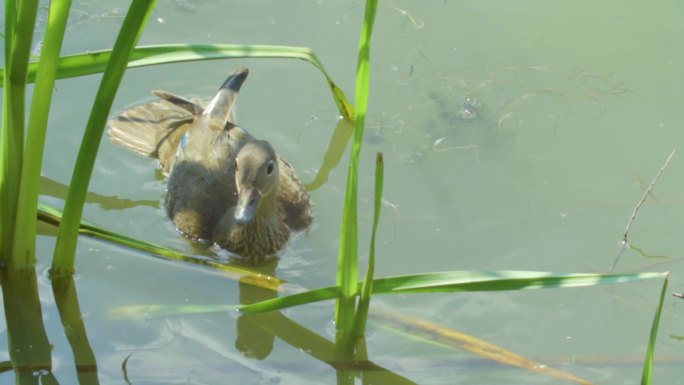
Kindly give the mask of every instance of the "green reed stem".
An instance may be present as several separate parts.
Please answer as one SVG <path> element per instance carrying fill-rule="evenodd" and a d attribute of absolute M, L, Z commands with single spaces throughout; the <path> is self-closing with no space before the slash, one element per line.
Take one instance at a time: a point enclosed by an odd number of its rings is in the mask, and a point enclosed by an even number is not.
<path fill-rule="evenodd" d="M 30 265 L 35 264 L 35 241 L 37 221 L 37 207 L 43 155 L 48 118 L 56 76 L 58 62 L 71 4 L 71 0 L 53 0 L 50 4 L 46 31 L 38 66 L 35 86 L 33 92 L 22 168 L 15 228 L 15 236 L 12 255 Z"/>
<path fill-rule="evenodd" d="M 372 295 L 384 294 L 450 293 L 485 291 L 499 291 L 553 289 L 564 288 L 589 287 L 664 278 L 667 273 L 655 273 L 651 272 L 626 274 L 569 274 L 549 272 L 521 271 L 448 271 L 437 273 L 427 273 L 379 278 L 373 279 Z M 284 296 L 247 305 L 242 305 L 237 308 L 243 312 L 261 312 L 278 310 L 291 307 L 338 298 L 340 294 L 338 286 L 330 286 Z"/>
<path fill-rule="evenodd" d="M 79 227 L 85 199 L 97 152 L 106 121 L 110 111 L 112 103 L 125 71 L 130 56 L 141 34 L 155 4 L 155 0 L 133 0 L 125 18 L 114 46 L 111 57 L 107 65 L 94 102 L 81 145 L 72 177 L 65 205 L 63 221 L 60 226 L 52 264 L 52 276 L 59 276 L 73 273 L 76 247 Z"/>
<path fill-rule="evenodd" d="M 359 160 L 367 107 L 369 90 L 370 40 L 378 2 L 377 0 L 367 0 L 360 38 L 355 87 L 355 128 L 352 141 L 351 153 L 348 170 L 338 252 L 337 283 L 340 287 L 341 295 L 337 303 L 335 317 L 338 330 L 349 331 L 353 327 L 354 313 L 354 303 L 357 292 L 358 275 L 357 270 L 358 257 L 357 210 L 357 188 Z"/>
<path fill-rule="evenodd" d="M 27 80 L 27 69 L 38 5 L 38 1 L 5 1 L 5 72 L 3 76 L 3 108 L 0 138 L 0 256 L 5 265 L 24 265 L 31 262 L 16 258 L 11 254 L 14 237 L 14 227 L 22 162 L 24 134 L 26 84 Z"/>
<path fill-rule="evenodd" d="M 365 278 L 362 285 L 359 302 L 357 307 L 355 323 L 353 333 L 356 337 L 360 337 L 364 334 L 369 308 L 374 276 L 375 254 L 375 244 L 376 236 L 381 210 L 384 180 L 384 163 L 382 153 L 377 153 L 376 158 L 375 188 L 373 221 L 370 244 L 368 264 Z"/>
<path fill-rule="evenodd" d="M 666 292 L 667 292 L 668 280 L 669 280 L 668 275 L 666 273 L 662 287 L 658 306 L 655 313 L 650 333 L 643 367 L 641 385 L 650 385 L 652 382 L 652 376 L 654 356 L 655 348 L 662 309 Z"/>

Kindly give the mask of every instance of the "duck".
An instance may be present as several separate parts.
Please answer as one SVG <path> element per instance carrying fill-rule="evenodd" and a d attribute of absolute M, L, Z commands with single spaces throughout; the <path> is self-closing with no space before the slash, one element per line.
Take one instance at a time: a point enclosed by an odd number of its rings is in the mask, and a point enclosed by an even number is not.
<path fill-rule="evenodd" d="M 238 67 L 228 77 L 211 100 L 205 104 L 201 99 L 189 99 L 164 91 L 151 91 L 160 100 L 144 103 L 123 111 L 108 122 L 108 131 L 111 142 L 140 154 L 157 159 L 166 179 L 166 197 L 164 203 L 167 214 L 181 233 L 192 240 L 207 241 L 243 258 L 261 260 L 274 256 L 285 247 L 292 233 L 308 229 L 312 222 L 312 213 L 309 195 L 292 166 L 280 155 L 268 141 L 257 139 L 235 123 L 234 107 L 239 91 L 249 72 L 246 67 Z"/>

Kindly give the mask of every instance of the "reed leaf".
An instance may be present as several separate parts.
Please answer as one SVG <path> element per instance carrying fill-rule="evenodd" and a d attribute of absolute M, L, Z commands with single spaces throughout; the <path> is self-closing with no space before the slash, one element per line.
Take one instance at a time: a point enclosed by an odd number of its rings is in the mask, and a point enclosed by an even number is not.
<path fill-rule="evenodd" d="M 394 294 L 493 291 L 528 290 L 588 287 L 648 280 L 667 277 L 667 273 L 652 272 L 625 274 L 569 274 L 546 272 L 522 271 L 455 271 L 451 272 L 420 274 L 390 277 L 373 280 L 372 294 Z M 223 311 L 236 309 L 246 313 L 271 311 L 328 300 L 336 299 L 341 291 L 337 285 L 298 293 L 245 305 L 175 306 L 163 307 L 163 314 L 180 314 L 187 310 L 193 313 Z M 156 305 L 140 305 L 140 309 L 148 309 L 161 308 Z"/>
<path fill-rule="evenodd" d="M 155 4 L 154 0 L 139 0 L 132 2 L 122 25 L 102 78 L 85 131 L 72 177 L 65 205 L 63 221 L 60 226 L 52 264 L 52 271 L 53 275 L 59 276 L 73 273 L 76 247 L 80 221 L 88 186 L 97 152 L 106 121 L 110 111 L 113 100 L 126 68 L 130 55 L 138 40 Z"/>
<path fill-rule="evenodd" d="M 194 314 L 220 312 L 238 310 L 247 313 L 257 313 L 283 309 L 321 301 L 331 300 L 338 298 L 340 291 L 337 286 L 329 287 L 298 293 L 245 305 L 222 304 L 218 305 L 185 305 L 181 306 L 149 304 L 147 305 L 135 305 L 112 308 L 108 313 L 110 317 L 119 318 L 128 317 L 144 313 L 155 316 L 160 316 L 184 314 Z"/>
<path fill-rule="evenodd" d="M 127 68 L 133 68 L 170 63 L 239 58 L 275 58 L 304 60 L 314 65 L 324 76 L 333 96 L 335 102 L 341 115 L 350 120 L 354 119 L 353 109 L 342 91 L 333 81 L 316 55 L 311 49 L 303 47 L 263 45 L 192 44 L 174 44 L 172 45 L 159 45 L 136 47 L 131 54 Z M 112 55 L 112 50 L 101 50 L 62 57 L 58 64 L 58 78 L 62 79 L 99 73 L 103 72 Z M 36 72 L 36 65 L 30 65 L 28 71 L 28 78 L 30 82 L 34 81 Z"/>
<path fill-rule="evenodd" d="M 384 165 L 382 153 L 377 153 L 376 158 L 375 189 L 373 221 L 370 244 L 368 263 L 366 275 L 362 285 L 359 301 L 355 317 L 354 334 L 358 337 L 364 334 L 369 308 L 374 276 L 375 256 L 375 241 L 379 221 L 382 202 L 383 187 L 384 181 Z"/>
<path fill-rule="evenodd" d="M 559 288 L 584 287 L 631 282 L 665 277 L 667 273 L 652 272 L 627 274 L 569 274 L 546 272 L 522 271 L 456 271 L 450 272 L 431 273 L 390 277 L 373 280 L 372 294 L 442 293 L 449 292 L 497 291 L 520 290 L 529 290 Z M 339 290 L 337 286 L 332 286 L 286 296 L 242 306 L 238 309 L 245 312 L 269 311 L 326 300 L 334 299 Z"/>
<path fill-rule="evenodd" d="M 17 213 L 14 232 L 15 236 L 12 254 L 14 258 L 21 258 L 26 266 L 35 264 L 35 244 L 38 198 L 46 130 L 56 75 L 56 70 L 68 18 L 71 0 L 57 0 L 50 3 L 46 30 L 37 70 L 37 80 L 33 90 L 21 177 Z"/>
<path fill-rule="evenodd" d="M 652 376 L 653 366 L 655 347 L 663 304 L 668 284 L 668 275 L 666 273 L 662 287 L 658 306 L 656 310 L 652 324 L 643 367 L 641 385 L 648 385 L 652 384 Z"/>
<path fill-rule="evenodd" d="M 24 139 L 25 105 L 27 74 L 34 27 L 37 13 L 38 1 L 5 1 L 5 68 L 2 75 L 3 83 L 3 108 L 0 137 L 0 257 L 6 266 L 20 267 L 30 265 L 30 259 L 14 257 L 11 252 L 14 239 L 14 229 L 22 164 Z"/>
<path fill-rule="evenodd" d="M 352 328 L 354 313 L 347 309 L 353 309 L 357 291 L 358 269 L 357 265 L 358 261 L 357 200 L 358 188 L 357 184 L 359 163 L 368 100 L 370 76 L 370 43 L 378 0 L 367 0 L 359 43 L 356 79 L 355 84 L 355 129 L 353 135 L 347 178 L 341 225 L 338 251 L 337 282 L 340 288 L 341 296 L 337 303 L 335 315 L 337 329 L 348 330 Z"/>

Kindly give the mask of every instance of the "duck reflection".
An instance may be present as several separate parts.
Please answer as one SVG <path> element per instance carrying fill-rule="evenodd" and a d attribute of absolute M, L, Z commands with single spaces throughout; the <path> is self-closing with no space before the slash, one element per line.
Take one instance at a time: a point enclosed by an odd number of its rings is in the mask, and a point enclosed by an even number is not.
<path fill-rule="evenodd" d="M 246 357 L 261 360 L 265 359 L 273 351 L 275 336 L 262 328 L 261 324 L 268 321 L 274 316 L 270 313 L 249 313 L 240 315 L 237 320 L 235 347 Z M 242 305 L 255 303 L 277 297 L 277 291 L 267 287 L 255 285 L 252 277 L 239 279 L 239 300 Z M 245 260 L 232 261 L 236 264 L 248 265 L 252 271 L 268 276 L 274 276 L 278 263 L 278 257 L 271 257 L 255 266 L 253 261 Z"/>

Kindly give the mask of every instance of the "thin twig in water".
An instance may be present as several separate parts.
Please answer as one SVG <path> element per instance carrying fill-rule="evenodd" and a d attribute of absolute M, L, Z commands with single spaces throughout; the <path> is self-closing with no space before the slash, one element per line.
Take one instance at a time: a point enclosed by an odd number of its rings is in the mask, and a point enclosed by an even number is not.
<path fill-rule="evenodd" d="M 394 6 L 390 5 L 390 8 L 392 8 L 407 17 L 407 19 L 411 22 L 415 30 L 421 29 L 424 27 L 424 23 L 422 20 L 419 24 L 414 17 L 412 17 L 407 11 Z"/>
<path fill-rule="evenodd" d="M 654 186 L 656 182 L 662 174 L 667 167 L 670 161 L 676 152 L 676 150 L 672 150 L 666 161 L 645 191 L 642 197 L 634 209 L 626 227 L 621 244 L 621 248 L 619 252 L 615 258 L 611 267 L 609 271 L 613 271 L 620 257 L 629 243 L 628 238 L 628 234 L 631 227 L 636 217 L 638 211 L 643 204 L 646 200 Z"/>
<path fill-rule="evenodd" d="M 132 355 L 132 353 L 131 353 L 123 360 L 121 368 L 122 368 L 123 376 L 125 381 L 128 385 L 132 385 L 128 378 L 127 367 L 128 360 L 129 360 Z"/>
<path fill-rule="evenodd" d="M 433 152 L 440 152 L 456 150 L 469 149 L 473 149 L 475 153 L 475 158 L 477 165 L 481 165 L 479 158 L 478 149 L 478 145 L 474 144 L 470 144 L 466 145 L 456 146 L 447 147 L 443 147 L 434 149 Z"/>

